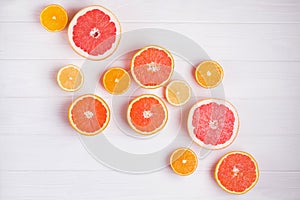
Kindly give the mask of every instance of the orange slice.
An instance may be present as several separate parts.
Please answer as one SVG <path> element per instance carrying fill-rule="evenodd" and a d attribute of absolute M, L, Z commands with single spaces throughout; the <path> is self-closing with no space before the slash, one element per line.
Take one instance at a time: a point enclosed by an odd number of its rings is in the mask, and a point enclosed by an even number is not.
<path fill-rule="evenodd" d="M 125 70 L 121 68 L 115 67 L 106 71 L 103 77 L 103 83 L 104 87 L 109 93 L 114 94 L 121 94 L 127 91 L 130 85 L 130 77 L 126 70 Z"/>
<path fill-rule="evenodd" d="M 165 93 L 166 98 L 169 103 L 175 106 L 179 106 L 183 105 L 188 102 L 191 97 L 191 89 L 189 85 L 184 81 L 178 80 L 174 80 L 168 84 L 166 88 Z"/>
<path fill-rule="evenodd" d="M 107 126 L 109 122 L 110 118 L 110 111 L 108 106 L 104 100 L 98 96 L 92 94 L 88 94 L 79 97 L 71 104 L 69 109 L 68 116 L 69 121 L 72 127 L 78 132 L 83 135 L 92 136 L 97 134 L 104 130 Z"/>
<path fill-rule="evenodd" d="M 57 82 L 60 88 L 66 91 L 71 92 L 78 90 L 82 86 L 83 82 L 83 75 L 80 69 L 74 65 L 70 64 L 60 69 L 57 75 Z"/>
<path fill-rule="evenodd" d="M 179 175 L 186 176 L 192 174 L 196 169 L 198 164 L 198 160 L 196 155 L 191 149 L 185 148 L 179 148 L 173 152 L 170 158 L 170 163 L 171 167 L 175 173 Z"/>
<path fill-rule="evenodd" d="M 171 77 L 173 72 L 174 64 L 173 58 L 170 52 L 165 49 L 161 47 L 155 46 L 147 46 L 138 51 L 133 57 L 131 63 L 131 72 L 134 79 L 141 87 L 153 89 L 163 86 Z"/>
<path fill-rule="evenodd" d="M 67 13 L 65 9 L 59 5 L 55 4 L 50 4 L 52 5 L 49 5 L 42 10 L 40 14 L 40 22 L 43 27 L 47 30 L 51 32 L 54 32 L 63 30 L 66 26 L 68 22 L 68 17 Z"/>
<path fill-rule="evenodd" d="M 224 74 L 222 67 L 215 61 L 208 60 L 210 61 L 205 61 L 199 64 L 196 69 L 195 72 L 195 78 L 199 85 L 205 88 L 211 88 L 215 87 L 222 81 Z"/>
<path fill-rule="evenodd" d="M 150 94 L 146 94 L 137 97 L 130 102 L 127 113 L 127 119 L 129 124 L 132 129 L 138 133 L 145 135 L 150 135 L 155 133 L 162 129 L 165 125 L 167 121 L 168 117 L 168 113 L 167 108 L 164 102 L 158 97 L 154 95 Z"/>
<path fill-rule="evenodd" d="M 257 163 L 253 157 L 248 153 L 239 151 L 235 151 L 225 154 L 219 161 L 216 166 L 215 171 L 215 178 L 218 184 L 221 188 L 227 192 L 234 194 L 243 194 L 247 192 L 253 188 L 257 182 L 259 175 L 259 171 Z"/>

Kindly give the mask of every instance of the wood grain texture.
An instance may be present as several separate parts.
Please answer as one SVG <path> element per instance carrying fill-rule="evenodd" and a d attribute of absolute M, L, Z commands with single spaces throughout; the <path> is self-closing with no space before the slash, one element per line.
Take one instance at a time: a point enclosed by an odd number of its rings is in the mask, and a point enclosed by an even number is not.
<path fill-rule="evenodd" d="M 146 23 L 140 22 L 138 23 L 122 23 L 123 31 L 125 33 L 129 31 L 141 28 L 161 28 L 171 30 L 183 34 L 192 39 L 202 47 L 213 59 L 220 60 L 234 60 L 269 61 L 300 61 L 300 55 L 297 51 L 300 43 L 300 24 L 201 24 L 197 23 L 192 25 L 184 23 Z M 66 30 L 60 33 L 50 33 L 42 29 L 40 23 L 20 23 L 22 22 L 10 23 L 0 23 L 0 36 L 1 40 L 0 53 L 0 59 L 81 59 L 69 46 Z M 21 38 L 19 30 L 22 30 L 22 36 Z"/>
<path fill-rule="evenodd" d="M 190 177 L 182 178 L 170 173 L 170 168 L 157 173 L 142 175 L 144 176 L 137 176 L 120 173 L 112 171 L 50 171 L 11 171 L 1 175 L 1 182 L 7 183 L 1 187 L 0 199 L 7 199 L 21 200 L 26 199 L 36 200 L 45 199 L 49 200 L 66 199 L 92 199 L 90 200 L 107 199 L 136 200 L 144 199 L 149 200 L 158 199 L 179 200 L 188 198 L 192 200 L 203 199 L 241 199 L 245 200 L 255 198 L 270 200 L 278 199 L 293 200 L 298 199 L 299 189 L 300 174 L 296 172 L 289 173 L 273 172 L 262 172 L 260 176 L 260 180 L 254 189 L 245 195 L 235 196 L 226 193 L 219 188 L 211 176 L 210 172 L 198 171 Z M 269 182 L 267 186 L 263 183 Z"/>
<path fill-rule="evenodd" d="M 146 22 L 153 22 L 157 23 L 161 22 L 176 23 L 180 22 L 189 23 L 193 22 L 216 23 L 283 23 L 300 22 L 300 2 L 293 0 L 244 0 L 241 2 L 238 0 L 228 0 L 225 2 L 221 0 L 210 0 L 209 2 L 204 0 L 189 0 L 188 3 L 183 0 L 176 0 L 178 1 L 168 0 L 163 1 L 157 0 L 133 0 L 125 2 L 121 0 L 87 0 L 83 2 L 79 0 L 70 1 L 58 0 L 54 2 L 50 0 L 46 0 L 38 2 L 34 0 L 21 1 L 15 0 L 13 1 L 3 1 L 0 3 L 2 11 L 0 14 L 0 21 L 5 22 L 11 21 L 16 22 L 38 22 L 38 17 L 42 8 L 49 4 L 55 3 L 60 4 L 66 8 L 71 17 L 80 9 L 89 5 L 99 4 L 108 8 L 115 12 L 121 22 L 135 22 L 139 21 Z M 15 10 L 18 10 L 18 15 L 15 14 Z"/>
<path fill-rule="evenodd" d="M 128 200 L 147 199 L 179 200 L 184 199 L 221 199 L 298 200 L 300 195 L 300 173 L 299 150 L 300 136 L 298 123 L 300 108 L 300 1 L 292 0 L 230 0 L 226 1 L 216 0 L 192 0 L 188 1 L 176 0 L 135 0 L 129 1 L 113 0 L 72 0 L 41 1 L 31 0 L 0 1 L 0 113 L 0 200 L 46 200 L 69 199 L 75 200 L 94 199 Z M 70 18 L 82 7 L 93 4 L 100 4 L 112 10 L 119 17 L 124 32 L 142 28 L 164 28 L 184 34 L 203 47 L 210 57 L 220 62 L 225 72 L 223 83 L 226 99 L 230 101 L 237 107 L 241 121 L 239 136 L 231 146 L 223 150 L 211 152 L 205 159 L 201 159 L 196 173 L 189 177 L 177 177 L 168 167 L 156 173 L 139 175 L 133 175 L 114 171 L 94 160 L 84 148 L 76 134 L 67 122 L 67 110 L 74 94 L 64 92 L 58 88 L 55 78 L 57 72 L 60 67 L 70 63 L 82 66 L 86 61 L 71 50 L 67 41 L 66 30 L 59 33 L 50 33 L 44 30 L 39 23 L 39 14 L 42 8 L 50 3 L 59 3 L 67 9 Z M 214 181 L 212 174 L 216 161 L 224 154 L 233 150 L 241 150 L 249 152 L 257 159 L 261 173 L 257 186 L 247 194 L 240 196 L 230 195 L 221 190 Z M 127 151 L 145 151 L 158 146 L 150 140 L 136 140 L 114 130 L 116 125 L 113 119 L 105 133 L 110 142 Z M 176 65 L 182 69 L 192 67 L 180 57 L 175 56 Z M 128 58 L 121 58 L 112 63 L 128 68 Z M 185 77 L 192 78 L 189 70 L 177 70 Z M 112 97 L 105 93 L 100 94 L 108 100 Z M 197 150 L 197 145 L 191 147 Z M 190 85 L 196 84 L 191 80 Z"/>

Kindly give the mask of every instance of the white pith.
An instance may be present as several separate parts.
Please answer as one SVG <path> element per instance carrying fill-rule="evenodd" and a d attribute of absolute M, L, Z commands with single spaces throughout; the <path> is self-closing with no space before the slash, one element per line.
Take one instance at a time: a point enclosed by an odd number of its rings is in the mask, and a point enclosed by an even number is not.
<path fill-rule="evenodd" d="M 95 26 L 90 32 L 90 36 L 96 38 L 98 38 L 101 34 L 99 30 L 99 28 L 98 30 Z M 97 34 L 95 37 L 96 32 Z"/>
<path fill-rule="evenodd" d="M 150 62 L 152 63 L 147 64 L 147 71 L 154 72 L 158 72 L 160 69 L 160 67 L 154 62 Z"/>
<path fill-rule="evenodd" d="M 207 76 L 211 76 L 213 74 L 209 71 L 207 71 Z"/>
<path fill-rule="evenodd" d="M 147 110 L 146 110 L 144 111 L 143 112 L 143 117 L 147 119 L 148 118 L 152 117 L 153 113 L 151 111 Z"/>
<path fill-rule="evenodd" d="M 234 178 L 236 175 L 237 177 L 237 173 L 238 174 L 240 170 L 235 166 L 234 166 L 232 170 Z"/>
<path fill-rule="evenodd" d="M 218 128 L 218 121 L 216 120 L 211 120 L 209 123 L 210 128 L 214 130 Z"/>
<path fill-rule="evenodd" d="M 89 111 L 85 111 L 84 114 L 87 119 L 91 119 L 94 115 L 93 112 Z"/>

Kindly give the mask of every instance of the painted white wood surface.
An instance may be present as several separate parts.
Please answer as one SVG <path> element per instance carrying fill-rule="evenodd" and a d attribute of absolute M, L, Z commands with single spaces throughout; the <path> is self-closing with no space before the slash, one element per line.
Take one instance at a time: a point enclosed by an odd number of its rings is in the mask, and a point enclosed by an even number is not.
<path fill-rule="evenodd" d="M 249 0 L 241 1 L 237 0 L 187 1 L 141 1 L 135 0 L 126 2 L 118 0 L 97 1 L 95 0 L 79 1 L 56 0 L 58 1 L 13 0 L 0 2 L 0 112 L 0 200 L 81 199 L 179 199 L 278 199 L 297 200 L 300 195 L 300 170 L 299 153 L 300 131 L 298 124 L 300 107 L 300 1 L 292 0 Z M 211 58 L 218 60 L 225 69 L 224 85 L 226 98 L 234 103 L 238 109 L 241 119 L 240 133 L 236 141 L 225 150 L 213 152 L 206 158 L 200 161 L 198 171 L 190 177 L 177 177 L 168 168 L 152 174 L 140 175 L 133 175 L 116 172 L 98 163 L 85 151 L 73 130 L 68 125 L 66 118 L 67 105 L 71 102 L 72 95 L 61 91 L 55 83 L 55 75 L 60 66 L 71 63 L 80 65 L 85 61 L 76 55 L 68 46 L 66 32 L 56 33 L 49 33 L 41 28 L 38 19 L 40 10 L 49 3 L 59 3 L 66 8 L 71 16 L 80 8 L 93 4 L 100 4 L 109 8 L 119 17 L 124 31 L 148 27 L 166 28 L 185 34 L 203 47 Z M 226 152 L 237 149 L 250 152 L 258 159 L 261 175 L 258 184 L 252 191 L 242 196 L 232 196 L 219 189 L 212 177 L 212 169 L 217 159 Z M 121 136 L 114 135 L 111 139 L 120 142 Z M 126 60 L 116 61 L 126 64 Z"/>

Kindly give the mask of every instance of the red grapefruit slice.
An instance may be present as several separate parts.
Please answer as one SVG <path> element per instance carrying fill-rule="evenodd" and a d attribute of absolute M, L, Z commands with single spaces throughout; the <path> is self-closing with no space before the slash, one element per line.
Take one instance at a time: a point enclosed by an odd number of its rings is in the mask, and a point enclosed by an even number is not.
<path fill-rule="evenodd" d="M 108 57 L 115 51 L 118 46 L 120 40 L 121 28 L 119 21 L 113 13 L 107 9 L 101 6 L 96 5 L 87 7 L 79 11 L 73 18 L 69 25 L 68 32 L 68 36 L 70 44 L 74 51 L 80 55 L 88 59 L 95 60 L 100 60 L 104 59 Z"/>
<path fill-rule="evenodd" d="M 258 180 L 259 176 L 259 171 L 257 163 L 253 157 L 248 153 L 239 151 L 235 151 L 227 154 L 222 157 L 217 164 L 215 170 L 215 178 L 219 186 L 224 190 L 232 194 L 243 194 L 247 192 L 253 188 L 256 184 Z"/>
<path fill-rule="evenodd" d="M 189 134 L 195 143 L 207 149 L 212 149 L 212 150 L 224 148 L 228 146 L 233 142 L 237 135 L 239 127 L 239 118 L 236 110 L 232 104 L 225 100 L 217 99 L 207 99 L 198 102 L 191 108 L 189 114 L 187 124 Z"/>
<path fill-rule="evenodd" d="M 131 63 L 131 72 L 134 79 L 141 87 L 146 88 L 152 89 L 160 87 L 167 83 L 171 77 L 173 72 L 174 64 L 173 58 L 170 52 L 162 47 L 156 46 L 146 46 L 137 52 L 133 57 Z"/>

